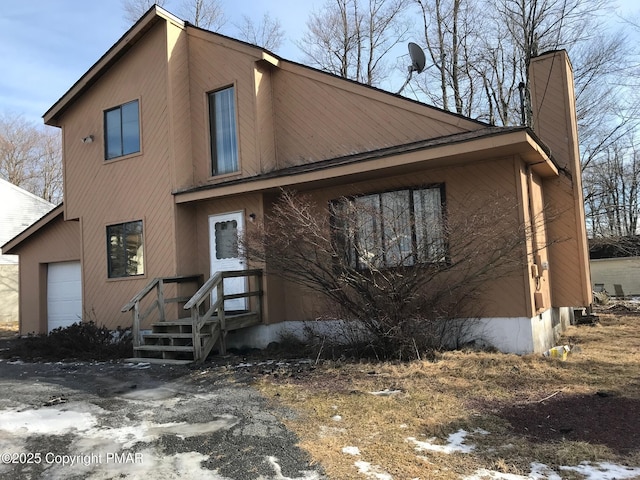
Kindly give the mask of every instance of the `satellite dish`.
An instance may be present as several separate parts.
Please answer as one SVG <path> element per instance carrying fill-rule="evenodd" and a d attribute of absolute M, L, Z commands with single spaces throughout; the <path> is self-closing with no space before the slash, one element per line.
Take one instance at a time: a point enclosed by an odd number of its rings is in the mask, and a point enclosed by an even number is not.
<path fill-rule="evenodd" d="M 410 72 L 416 71 L 419 74 L 424 70 L 426 62 L 425 54 L 423 50 L 420 46 L 413 42 L 409 42 L 408 47 L 409 53 L 412 63 L 412 64 L 409 68 Z"/>
<path fill-rule="evenodd" d="M 411 64 L 408 68 L 408 77 L 403 85 L 397 93 L 400 94 L 408 84 L 412 77 L 413 72 L 421 73 L 424 69 L 426 64 L 426 59 L 425 54 L 423 50 L 420 46 L 413 42 L 409 42 L 408 47 L 409 53 L 411 60 Z"/>

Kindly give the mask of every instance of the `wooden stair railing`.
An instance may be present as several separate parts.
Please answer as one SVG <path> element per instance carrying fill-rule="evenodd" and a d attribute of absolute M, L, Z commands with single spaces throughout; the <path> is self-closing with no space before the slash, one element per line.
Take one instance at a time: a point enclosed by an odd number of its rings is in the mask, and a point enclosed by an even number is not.
<path fill-rule="evenodd" d="M 171 303 L 187 303 L 192 297 L 183 297 L 165 298 L 164 285 L 170 283 L 196 283 L 199 287 L 203 283 L 203 275 L 190 275 L 188 276 L 158 277 L 152 280 L 121 309 L 122 314 L 132 310 L 133 318 L 132 326 L 133 344 L 135 348 L 141 346 L 140 326 L 143 321 L 157 309 L 159 321 L 162 322 L 166 321 L 165 305 Z M 140 310 L 142 300 L 155 289 L 156 293 L 156 298 L 148 308 L 142 312 Z"/>
<path fill-rule="evenodd" d="M 262 270 L 258 269 L 253 270 L 231 271 L 218 272 L 207 280 L 186 304 L 183 308 L 191 311 L 194 353 L 194 361 L 204 361 L 217 341 L 220 342 L 220 354 L 226 354 L 226 336 L 228 331 L 262 322 L 262 298 L 263 294 L 262 283 Z M 251 320 L 245 324 L 240 321 L 236 321 L 237 316 L 234 316 L 233 325 L 227 325 L 227 315 L 224 309 L 224 302 L 226 300 L 257 297 L 254 306 L 255 311 L 251 312 L 251 317 L 255 316 L 255 321 Z M 255 291 L 249 287 L 249 291 L 236 294 L 224 294 L 224 278 L 245 277 L 255 279 Z M 203 345 L 201 341 L 201 332 L 206 325 L 210 325 L 213 318 L 217 320 L 218 335 L 209 335 Z M 205 303 L 214 289 L 216 290 L 216 301 L 203 313 Z"/>

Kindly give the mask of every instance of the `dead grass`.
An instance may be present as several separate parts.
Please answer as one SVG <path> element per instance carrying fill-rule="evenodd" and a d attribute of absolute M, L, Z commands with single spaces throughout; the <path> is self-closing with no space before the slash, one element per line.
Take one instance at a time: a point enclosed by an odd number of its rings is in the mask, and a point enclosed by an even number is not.
<path fill-rule="evenodd" d="M 395 479 L 431 478 L 452 479 L 471 474 L 480 467 L 515 474 L 529 474 L 531 462 L 540 462 L 555 468 L 561 465 L 577 465 L 583 461 L 610 461 L 640 467 L 640 443 L 616 442 L 617 438 L 634 427 L 617 418 L 601 419 L 614 434 L 612 439 L 598 437 L 598 418 L 588 419 L 588 411 L 615 413 L 618 404 L 624 409 L 640 407 L 640 317 L 602 316 L 600 325 L 571 327 L 563 340 L 575 347 L 566 363 L 537 355 L 521 356 L 470 351 L 446 352 L 433 362 L 391 363 L 377 364 L 328 362 L 306 376 L 277 380 L 266 378 L 259 383 L 264 394 L 298 412 L 298 416 L 287 423 L 299 436 L 301 446 L 324 466 L 331 479 L 365 479 L 353 463 L 359 460 L 379 466 Z M 477 446 L 471 454 L 445 454 L 427 451 L 418 452 L 409 437 L 423 441 L 436 437 L 435 443 L 446 444 L 447 437 L 461 428 L 469 432 L 466 443 Z M 346 446 L 357 446 L 362 454 L 358 457 L 341 453 Z M 388 396 L 374 396 L 368 392 L 386 389 L 402 391 Z M 581 478 L 578 474 L 562 472 L 563 478 Z M 620 412 L 629 417 L 637 417 L 637 411 Z M 479 429 L 489 431 L 489 435 L 477 433 Z"/>
<path fill-rule="evenodd" d="M 19 327 L 17 322 L 2 322 L 0 325 L 0 338 L 8 338 L 17 336 L 19 332 Z"/>

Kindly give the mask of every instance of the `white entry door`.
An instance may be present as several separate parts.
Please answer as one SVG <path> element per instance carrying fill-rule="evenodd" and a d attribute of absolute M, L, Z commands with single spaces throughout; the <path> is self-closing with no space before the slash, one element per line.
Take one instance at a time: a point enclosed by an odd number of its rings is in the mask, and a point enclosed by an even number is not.
<path fill-rule="evenodd" d="M 82 295 L 81 272 L 80 262 L 69 262 L 49 263 L 47 271 L 47 294 L 48 332 L 60 327 L 67 327 L 74 323 L 82 321 Z"/>
<path fill-rule="evenodd" d="M 244 217 L 242 211 L 224 214 L 209 216 L 211 273 L 212 276 L 221 271 L 236 271 L 246 269 L 246 263 L 241 254 L 238 241 L 243 232 L 244 224 Z M 224 279 L 224 295 L 242 293 L 246 291 L 246 277 Z M 247 310 L 247 298 L 225 300 L 224 311 Z M 215 289 L 212 293 L 212 302 L 216 302 L 217 294 Z"/>

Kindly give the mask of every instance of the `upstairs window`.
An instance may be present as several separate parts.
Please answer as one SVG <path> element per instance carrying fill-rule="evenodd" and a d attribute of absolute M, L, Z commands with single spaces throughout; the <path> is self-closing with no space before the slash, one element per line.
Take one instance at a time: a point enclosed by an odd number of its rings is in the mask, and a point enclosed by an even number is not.
<path fill-rule="evenodd" d="M 135 100 L 104 112 L 105 146 L 105 159 L 112 159 L 138 152 L 140 151 L 139 101 Z"/>
<path fill-rule="evenodd" d="M 410 189 L 379 193 L 338 200 L 332 204 L 336 241 L 348 264 L 357 269 L 376 269 L 409 266 L 420 264 L 446 262 L 446 247 L 443 218 L 443 197 L 442 186 L 438 186 Z"/>
<path fill-rule="evenodd" d="M 107 226 L 108 278 L 119 278 L 140 275 L 144 274 L 143 233 L 143 225 L 142 220 L 118 224 Z"/>
<path fill-rule="evenodd" d="M 208 94 L 210 139 L 210 144 L 212 167 L 212 175 L 214 176 L 238 171 L 238 152 L 237 143 L 236 120 L 235 98 L 234 87 L 222 89 Z"/>

